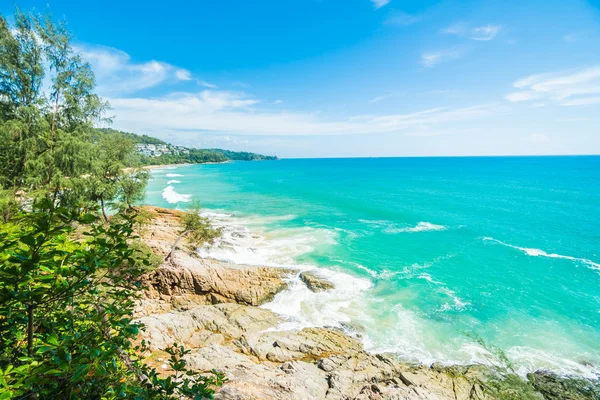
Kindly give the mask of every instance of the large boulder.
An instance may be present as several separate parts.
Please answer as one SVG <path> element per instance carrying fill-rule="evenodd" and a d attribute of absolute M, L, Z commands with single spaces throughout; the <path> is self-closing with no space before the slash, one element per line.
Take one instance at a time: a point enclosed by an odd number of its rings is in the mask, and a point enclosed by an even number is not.
<path fill-rule="evenodd" d="M 312 271 L 305 271 L 300 273 L 299 277 L 306 285 L 311 291 L 316 292 L 330 290 L 335 288 L 334 284 L 328 280 L 320 276 L 316 273 Z"/>
<path fill-rule="evenodd" d="M 252 266 L 243 266 L 210 259 L 203 259 L 182 251 L 176 251 L 171 262 L 163 265 L 145 276 L 144 285 L 148 288 L 145 298 L 155 300 L 163 300 L 173 305 L 175 309 L 185 309 L 201 304 L 234 303 L 257 306 L 272 300 L 275 295 L 288 287 L 285 279 L 295 272 L 289 269 Z"/>
<path fill-rule="evenodd" d="M 325 328 L 306 328 L 299 331 L 272 331 L 252 333 L 247 333 L 234 343 L 243 353 L 255 356 L 262 361 L 285 362 L 298 360 L 311 361 L 336 355 L 350 354 L 362 351 L 362 344 L 339 331 Z"/>
<path fill-rule="evenodd" d="M 235 304 L 218 304 L 220 305 L 202 306 L 196 307 L 190 310 L 149 315 L 137 320 L 146 326 L 144 337 L 149 340 L 153 349 L 161 349 L 175 342 L 184 344 L 193 348 L 202 346 L 209 342 L 232 340 L 241 338 L 245 334 L 253 334 L 276 326 L 280 321 L 278 317 L 269 310 Z"/>
<path fill-rule="evenodd" d="M 535 389 L 542 394 L 545 400 L 596 400 L 600 399 L 600 380 L 593 381 L 572 377 L 563 377 L 549 371 L 540 370 L 533 373 L 528 374 L 528 379 Z"/>

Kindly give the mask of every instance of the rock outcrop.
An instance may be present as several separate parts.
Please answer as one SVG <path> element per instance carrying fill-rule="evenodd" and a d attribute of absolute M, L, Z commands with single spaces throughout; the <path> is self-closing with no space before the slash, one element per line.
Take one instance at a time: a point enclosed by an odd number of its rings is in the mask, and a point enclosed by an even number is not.
<path fill-rule="evenodd" d="M 311 291 L 316 292 L 330 290 L 335 288 L 334 284 L 312 271 L 307 271 L 300 273 L 299 277 L 307 286 Z"/>
<path fill-rule="evenodd" d="M 478 383 L 476 374 L 467 372 L 459 377 L 454 377 L 440 369 L 410 367 L 401 363 L 392 355 L 373 355 L 364 351 L 361 342 L 337 330 L 325 328 L 307 328 L 297 331 L 276 331 L 280 318 L 269 310 L 238 304 L 219 304 L 215 305 L 202 305 L 186 311 L 176 311 L 143 317 L 139 320 L 146 325 L 145 337 L 156 351 L 174 342 L 185 344 L 192 352 L 187 357 L 189 367 L 198 371 L 207 372 L 214 368 L 225 373 L 229 380 L 216 396 L 220 399 L 470 399 L 484 399 L 483 392 Z"/>
<path fill-rule="evenodd" d="M 184 240 L 180 240 L 178 246 L 169 261 L 156 270 L 147 274 L 143 283 L 146 288 L 145 299 L 138 308 L 139 315 L 168 311 L 172 309 L 183 310 L 206 304 L 234 303 L 257 306 L 272 300 L 276 294 L 287 288 L 287 278 L 297 272 L 289 269 L 239 265 L 215 260 L 199 258 L 193 249 Z M 152 217 L 151 224 L 141 231 L 141 239 L 156 253 L 165 257 L 170 251 L 179 234 L 182 212 L 175 210 L 168 210 L 155 207 L 144 207 L 143 211 Z"/>
<path fill-rule="evenodd" d="M 287 288 L 286 278 L 294 272 L 290 270 L 250 266 L 243 266 L 212 260 L 201 259 L 180 250 L 174 252 L 171 261 L 148 275 L 144 283 L 149 289 L 145 296 L 150 299 L 159 299 L 172 303 L 182 303 L 187 302 L 192 305 L 226 303 L 236 303 L 257 306 L 272 300 L 277 293 Z"/>
<path fill-rule="evenodd" d="M 548 371 L 537 371 L 528 375 L 528 379 L 536 391 L 543 395 L 545 400 L 575 400 L 600 399 L 600 386 L 596 383 L 591 382 L 587 380 L 574 378 L 566 379 Z"/>

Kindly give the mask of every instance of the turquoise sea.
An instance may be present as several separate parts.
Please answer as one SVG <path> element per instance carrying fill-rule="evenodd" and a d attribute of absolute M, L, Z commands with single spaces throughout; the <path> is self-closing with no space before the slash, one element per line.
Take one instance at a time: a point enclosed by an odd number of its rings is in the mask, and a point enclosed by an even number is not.
<path fill-rule="evenodd" d="M 312 293 L 296 279 L 270 303 L 265 306 L 287 317 L 280 329 L 291 329 L 306 326 L 337 326 L 361 337 L 367 349 L 377 352 L 395 352 L 408 361 L 453 363 L 494 362 L 494 357 L 472 337 L 503 350 L 521 374 L 540 368 L 588 376 L 600 375 L 600 157 L 504 157 L 305 159 L 185 166 L 155 170 L 147 191 L 147 204 L 184 209 L 191 199 L 198 199 L 214 224 L 224 227 L 224 239 L 209 248 L 198 249 L 202 255 L 242 263 L 285 266 L 316 270 L 337 284 L 333 292 Z"/>

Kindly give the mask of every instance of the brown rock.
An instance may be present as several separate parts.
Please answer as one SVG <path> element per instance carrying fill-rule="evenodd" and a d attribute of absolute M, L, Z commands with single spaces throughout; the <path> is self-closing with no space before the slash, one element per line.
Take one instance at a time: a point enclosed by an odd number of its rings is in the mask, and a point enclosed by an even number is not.
<path fill-rule="evenodd" d="M 176 251 L 172 263 L 167 263 L 146 276 L 144 283 L 147 288 L 146 297 L 155 300 L 161 300 L 169 303 L 176 309 L 188 309 L 196 305 L 203 304 L 234 303 L 258 306 L 272 300 L 276 294 L 287 288 L 286 277 L 294 272 L 286 269 L 249 266 L 241 266 L 214 260 L 197 258 L 180 251 Z"/>
<path fill-rule="evenodd" d="M 299 277 L 307 286 L 311 291 L 316 292 L 330 290 L 335 288 L 334 284 L 322 277 L 320 277 L 317 273 L 310 271 L 306 271 L 301 273 L 300 273 Z"/>

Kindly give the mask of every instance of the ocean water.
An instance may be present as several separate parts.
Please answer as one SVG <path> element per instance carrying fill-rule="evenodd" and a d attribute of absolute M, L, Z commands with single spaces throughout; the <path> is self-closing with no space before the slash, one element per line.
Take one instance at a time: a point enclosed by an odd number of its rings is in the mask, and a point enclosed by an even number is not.
<path fill-rule="evenodd" d="M 600 375 L 600 157 L 479 157 L 453 158 L 294 159 L 271 162 L 240 162 L 211 165 L 196 165 L 154 170 L 147 192 L 147 204 L 183 209 L 193 200 L 199 200 L 214 224 L 224 227 L 224 238 L 209 248 L 198 249 L 201 255 L 235 262 L 312 269 L 335 282 L 336 290 L 313 294 L 295 277 L 290 283 L 290 289 L 277 295 L 273 302 L 263 305 L 287 318 L 278 329 L 293 329 L 308 326 L 337 326 L 362 339 L 368 351 L 397 353 L 404 360 L 426 363 L 497 363 L 492 346 L 502 350 L 521 374 L 541 368 L 591 377 Z"/>

